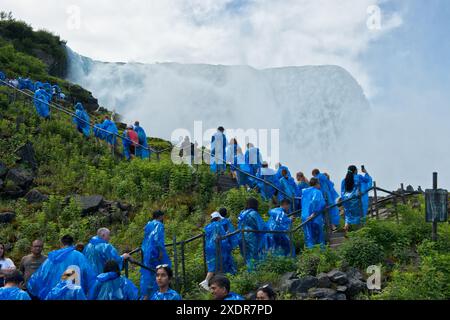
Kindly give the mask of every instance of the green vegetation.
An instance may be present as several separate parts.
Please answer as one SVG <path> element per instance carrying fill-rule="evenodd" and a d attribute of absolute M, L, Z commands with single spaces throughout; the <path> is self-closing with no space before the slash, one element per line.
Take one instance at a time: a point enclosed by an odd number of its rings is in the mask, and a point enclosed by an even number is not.
<path fill-rule="evenodd" d="M 5 87 L 0 87 L 0 161 L 10 168 L 18 166 L 15 151 L 29 140 L 33 143 L 38 163 L 34 188 L 50 196 L 47 202 L 29 205 L 25 199 L 0 199 L 0 211 L 14 211 L 17 217 L 13 223 L 0 225 L 0 242 L 12 245 L 9 256 L 18 263 L 23 255 L 27 254 L 32 239 L 43 238 L 46 252 L 58 248 L 58 239 L 69 232 L 80 242 L 86 242 L 101 227 L 109 227 L 113 233 L 112 243 L 124 252 L 139 247 L 142 241 L 144 227 L 151 217 L 152 210 L 161 209 L 166 210 L 166 242 L 185 240 L 200 233 L 209 219 L 209 214 L 221 207 L 226 207 L 234 224 L 248 197 L 253 196 L 259 200 L 261 212 L 265 220 L 271 205 L 261 199 L 259 195 L 241 188 L 221 194 L 214 191 L 215 178 L 204 164 L 196 170 L 184 165 L 173 165 L 169 151 L 162 154 L 159 162 L 153 157 L 152 161 L 136 160 L 127 162 L 112 155 L 105 144 L 83 138 L 76 130 L 68 116 L 53 111 L 50 122 L 39 119 L 30 100 L 13 99 L 13 92 Z M 382 266 L 385 281 L 381 294 L 369 296 L 373 299 L 450 299 L 450 228 L 448 224 L 439 225 L 439 242 L 430 243 L 431 226 L 424 221 L 424 200 L 420 199 L 420 206 L 403 205 L 398 208 L 400 225 L 395 220 L 369 221 L 365 227 L 350 234 L 349 240 L 336 251 L 329 249 L 297 250 L 296 259 L 270 257 L 258 265 L 254 272 L 248 273 L 238 250 L 233 253 L 239 269 L 238 274 L 232 277 L 232 290 L 244 295 L 267 283 L 277 286 L 283 273 L 293 271 L 303 276 L 327 272 L 335 268 L 358 267 L 363 273 L 369 265 L 377 264 Z M 43 31 L 37 35 L 22 22 L 17 22 L 4 16 L 0 22 L 0 68 L 10 76 L 30 76 L 35 79 L 57 83 L 65 90 L 90 99 L 90 94 L 82 88 L 50 75 L 46 64 L 32 55 L 34 48 L 58 57 L 56 46 L 59 38 L 50 39 Z M 204 279 L 202 240 L 186 244 L 186 281 L 182 295 L 189 299 L 209 299 L 209 295 L 199 289 L 197 284 Z M 103 215 L 83 216 L 79 204 L 73 200 L 67 201 L 66 197 L 73 194 L 88 195 L 101 194 L 105 199 L 130 204 L 132 208 L 126 218 L 113 216 L 109 218 Z M 169 142 L 159 139 L 150 139 L 150 145 L 160 151 L 170 146 Z M 130 265 L 130 279 L 139 284 L 139 269 Z M 296 249 L 303 248 L 303 235 L 300 230 L 295 236 Z M 27 45 L 30 41 L 41 45 Z M 284 294 L 283 299 L 293 298 Z M 168 253 L 173 256 L 171 248 Z"/>

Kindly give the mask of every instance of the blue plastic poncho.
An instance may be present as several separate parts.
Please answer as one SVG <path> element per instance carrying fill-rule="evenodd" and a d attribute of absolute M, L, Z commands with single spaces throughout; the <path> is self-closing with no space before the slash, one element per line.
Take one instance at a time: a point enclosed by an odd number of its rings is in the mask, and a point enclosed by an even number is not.
<path fill-rule="evenodd" d="M 75 285 L 70 281 L 62 281 L 49 292 L 45 299 L 46 300 L 55 300 L 53 301 L 62 300 L 67 300 L 71 301 L 82 300 L 87 300 L 86 296 L 81 286 Z"/>
<path fill-rule="evenodd" d="M 251 173 L 252 175 L 256 175 L 258 171 L 262 166 L 263 159 L 262 158 L 259 148 L 255 147 L 251 147 L 253 148 L 248 149 L 245 154 L 245 163 L 249 165 L 251 169 Z"/>
<path fill-rule="evenodd" d="M 40 89 L 44 89 L 44 86 L 42 82 L 38 81 L 37 80 L 34 84 L 33 90 L 31 91 L 35 91 L 35 92 Z"/>
<path fill-rule="evenodd" d="M 324 229 L 324 224 L 323 211 L 326 206 L 325 200 L 321 191 L 313 187 L 303 190 L 302 205 L 302 222 L 305 222 L 311 215 L 316 214 L 320 214 L 311 221 L 305 224 L 303 228 L 304 229 L 305 245 L 309 249 L 319 244 L 323 247 L 325 245 L 324 234 L 323 227 Z"/>
<path fill-rule="evenodd" d="M 1 81 L 5 81 L 6 80 L 6 76 L 1 70 L 0 73 L 0 79 Z"/>
<path fill-rule="evenodd" d="M 335 189 L 334 183 L 329 180 L 324 174 L 320 173 L 316 178 L 318 178 L 320 184 L 321 190 L 323 194 L 328 207 L 329 206 L 336 204 L 336 200 L 339 198 L 339 195 Z M 333 208 L 329 209 L 330 221 L 332 225 L 338 226 L 340 223 L 340 218 L 339 209 L 336 205 Z"/>
<path fill-rule="evenodd" d="M 131 281 L 126 278 L 121 276 L 115 272 L 110 272 L 108 273 L 103 273 L 97 276 L 95 283 L 92 287 L 89 293 L 89 300 L 138 300 L 138 289 Z"/>
<path fill-rule="evenodd" d="M 240 163 L 239 162 L 239 155 L 238 150 L 240 150 L 240 146 L 238 144 L 234 144 L 232 145 L 228 145 L 228 147 L 226 149 L 226 158 L 227 162 L 231 164 L 230 169 L 231 171 L 236 172 L 236 166 L 237 168 Z"/>
<path fill-rule="evenodd" d="M 24 291 L 17 287 L 3 288 L 5 287 L 1 288 L 0 289 L 0 301 L 6 301 L 27 300 L 31 300 L 31 299 L 27 292 Z"/>
<path fill-rule="evenodd" d="M 205 245 L 206 243 L 205 251 L 206 255 L 207 265 L 208 272 L 217 272 L 220 270 L 225 273 L 223 266 L 224 266 L 224 261 L 229 260 L 228 256 L 231 255 L 231 251 L 230 242 L 226 239 L 221 240 L 221 260 L 216 259 L 217 254 L 216 249 L 216 240 L 219 236 L 222 237 L 225 235 L 225 231 L 223 225 L 221 221 L 215 221 L 207 225 L 204 230 L 205 234 Z M 220 266 L 222 263 L 222 270 L 221 270 Z"/>
<path fill-rule="evenodd" d="M 138 135 L 139 139 L 139 146 L 136 147 L 136 156 L 141 158 L 143 159 L 147 159 L 149 158 L 151 154 L 149 149 L 148 148 L 147 136 L 143 128 L 139 126 L 134 126 L 134 129 Z"/>
<path fill-rule="evenodd" d="M 276 190 L 273 186 L 280 188 L 279 181 L 276 180 L 276 173 L 273 169 L 267 168 L 263 168 L 259 169 L 256 176 L 261 179 L 271 184 L 272 185 L 270 185 L 259 180 L 256 181 L 258 188 L 263 199 L 267 201 L 272 199 L 276 192 Z"/>
<path fill-rule="evenodd" d="M 211 142 L 211 158 L 210 162 L 211 172 L 221 172 L 226 170 L 226 156 L 227 140 L 226 135 L 220 132 L 216 132 L 212 137 Z"/>
<path fill-rule="evenodd" d="M 98 124 L 94 126 L 94 136 L 103 140 L 107 141 L 107 143 L 111 145 L 115 145 L 117 136 L 118 134 L 118 130 L 116 124 L 111 120 L 107 119 L 106 118 L 102 124 Z"/>
<path fill-rule="evenodd" d="M 292 177 L 292 176 L 288 167 L 286 166 L 280 166 L 277 171 L 276 174 L 276 179 L 279 180 L 283 177 L 282 172 L 284 170 L 288 171 L 287 172 L 288 177 Z"/>
<path fill-rule="evenodd" d="M 364 219 L 367 215 L 369 206 L 369 195 L 367 192 L 373 185 L 373 180 L 371 176 L 367 173 L 363 176 L 364 175 L 358 175 L 360 181 L 361 189 L 361 193 L 363 193 L 362 199 L 363 209 L 363 215 Z"/>
<path fill-rule="evenodd" d="M 75 247 L 68 247 L 48 253 L 48 258 L 33 275 L 32 275 L 27 284 L 27 288 L 30 293 L 40 299 L 44 299 L 50 291 L 52 289 L 60 282 L 60 279 L 64 272 L 70 267 L 76 269 L 80 277 L 80 282 L 84 292 L 87 294 L 95 279 L 95 274 L 89 262 L 82 253 L 75 250 Z"/>
<path fill-rule="evenodd" d="M 300 197 L 302 193 L 302 190 L 309 188 L 310 186 L 309 184 L 303 181 L 304 182 L 299 182 L 297 185 L 297 189 L 298 191 L 297 193 Z"/>
<path fill-rule="evenodd" d="M 143 258 L 144 265 L 154 269 L 159 265 L 164 264 L 168 264 L 171 268 L 171 261 L 168 256 L 165 247 L 165 239 L 164 226 L 162 222 L 156 220 L 152 220 L 146 225 L 144 239 L 142 244 Z M 159 289 L 156 283 L 156 276 L 155 272 L 141 268 L 141 275 L 140 284 L 141 296 L 150 296 Z M 160 257 L 162 254 L 162 260 Z"/>
<path fill-rule="evenodd" d="M 154 293 L 150 299 L 151 300 L 157 301 L 166 300 L 182 300 L 181 296 L 175 290 L 171 289 L 169 289 L 166 293 L 162 293 L 158 291 Z"/>
<path fill-rule="evenodd" d="M 266 239 L 267 237 L 267 248 L 269 252 L 276 256 L 291 256 L 291 249 L 289 235 L 287 234 L 272 234 L 268 233 Z M 276 208 L 269 211 L 269 219 L 266 225 L 267 230 L 274 231 L 290 231 L 292 227 L 292 221 L 287 215 L 283 208 L 279 207 L 281 208 Z"/>
<path fill-rule="evenodd" d="M 88 244 L 84 247 L 83 253 L 87 259 L 91 264 L 94 271 L 96 275 L 103 273 L 104 267 L 106 263 L 110 260 L 115 260 L 118 264 L 120 269 L 122 269 L 123 263 L 123 258 L 119 254 L 116 248 L 112 245 L 101 238 L 97 236 L 91 238 Z"/>
<path fill-rule="evenodd" d="M 47 93 L 44 89 L 39 89 L 35 92 L 34 97 L 34 99 L 33 99 L 36 110 L 39 115 L 40 116 L 44 118 L 49 118 L 50 114 L 49 103 L 51 99 Z"/>
<path fill-rule="evenodd" d="M 84 136 L 89 137 L 90 135 L 90 118 L 86 111 L 81 103 L 77 103 L 75 106 L 76 112 L 76 117 L 73 118 L 73 121 L 77 126 L 78 131 L 84 135 Z"/>
<path fill-rule="evenodd" d="M 122 140 L 123 150 L 124 156 L 126 160 L 130 160 L 131 159 L 131 155 L 130 148 L 132 145 L 132 143 L 128 135 L 128 130 L 123 131 Z"/>
<path fill-rule="evenodd" d="M 265 233 L 255 233 L 245 232 L 244 235 L 244 239 L 240 239 L 240 246 L 241 252 L 247 265 L 249 271 L 252 271 L 254 267 L 254 263 L 258 261 L 262 258 L 266 240 L 265 239 Z M 252 209 L 248 209 L 241 212 L 238 218 L 238 228 L 241 230 L 265 230 L 265 223 L 258 212 Z M 245 257 L 243 252 L 244 247 L 243 246 L 245 242 Z"/>
<path fill-rule="evenodd" d="M 297 186 L 293 178 L 291 177 L 282 177 L 279 181 L 280 190 L 281 190 L 285 193 L 279 192 L 278 197 L 278 201 L 280 202 L 284 199 L 289 199 L 292 203 L 292 199 L 296 197 L 297 195 Z"/>
<path fill-rule="evenodd" d="M 53 96 L 53 88 L 51 84 L 46 82 L 46 83 L 43 84 L 43 88 L 47 93 L 50 98 L 50 102 L 52 100 Z"/>
<path fill-rule="evenodd" d="M 252 175 L 252 170 L 253 170 L 250 164 L 246 164 L 244 155 L 242 155 L 242 154 L 237 156 L 238 166 L 239 170 L 236 171 L 236 174 L 239 186 L 247 186 L 252 188 L 254 187 L 256 183 L 253 178 L 248 175 Z"/>
<path fill-rule="evenodd" d="M 225 257 L 223 257 L 223 269 L 224 273 L 235 274 L 236 274 L 237 270 L 237 268 L 232 254 L 232 250 L 233 250 L 239 246 L 239 234 L 226 238 L 229 243 L 229 247 L 231 248 L 230 254 Z M 225 218 L 220 221 L 223 227 L 226 234 L 232 233 L 235 232 L 235 229 L 229 218 Z"/>
<path fill-rule="evenodd" d="M 224 299 L 224 300 L 229 301 L 236 300 L 234 301 L 239 300 L 246 300 L 243 297 L 233 292 L 230 292 Z"/>
<path fill-rule="evenodd" d="M 361 223 L 361 218 L 365 219 L 368 211 L 369 194 L 362 195 L 361 203 L 359 199 L 359 194 L 364 192 L 371 188 L 373 182 L 371 177 L 367 174 L 364 176 L 357 174 L 354 177 L 354 182 L 355 182 L 353 190 L 349 191 L 346 191 L 345 184 L 345 178 L 341 184 L 341 197 L 343 201 L 346 200 L 351 199 L 343 204 L 345 215 L 345 220 L 346 224 L 353 225 L 357 225 Z"/>

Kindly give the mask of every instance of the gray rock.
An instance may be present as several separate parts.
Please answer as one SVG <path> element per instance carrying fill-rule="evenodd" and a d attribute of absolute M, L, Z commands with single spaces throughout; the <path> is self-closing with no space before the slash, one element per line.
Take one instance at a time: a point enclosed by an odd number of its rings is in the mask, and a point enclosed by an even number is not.
<path fill-rule="evenodd" d="M 306 293 L 298 293 L 295 296 L 297 301 L 298 300 L 307 300 L 308 298 L 308 294 Z"/>
<path fill-rule="evenodd" d="M 315 299 L 327 299 L 334 300 L 336 296 L 337 293 L 336 290 L 331 289 L 327 288 L 317 288 L 309 290 L 308 295 L 310 298 Z"/>
<path fill-rule="evenodd" d="M 3 179 L 6 175 L 8 173 L 8 169 L 5 164 L 4 165 L 1 161 L 0 164 L 0 178 Z"/>
<path fill-rule="evenodd" d="M 25 195 L 25 199 L 31 204 L 32 203 L 39 203 L 47 201 L 50 198 L 46 195 L 42 194 L 39 190 L 35 189 L 30 191 Z"/>
<path fill-rule="evenodd" d="M 340 293 L 344 293 L 346 292 L 348 288 L 345 286 L 337 286 L 336 291 Z"/>
<path fill-rule="evenodd" d="M 16 168 L 8 171 L 6 178 L 7 181 L 11 181 L 15 186 L 17 186 L 22 189 L 26 189 L 32 184 L 34 177 L 32 173 L 27 170 Z"/>
<path fill-rule="evenodd" d="M 350 278 L 348 283 L 347 286 L 348 288 L 346 292 L 346 295 L 351 298 L 356 296 L 358 294 L 366 290 L 367 286 L 365 282 L 359 280 L 354 278 Z"/>
<path fill-rule="evenodd" d="M 27 142 L 24 146 L 20 147 L 16 152 L 17 156 L 21 159 L 20 160 L 19 162 L 27 164 L 34 170 L 38 169 L 38 164 L 35 156 L 35 152 L 33 146 L 31 142 Z"/>
<path fill-rule="evenodd" d="M 329 278 L 332 282 L 336 283 L 339 285 L 344 285 L 348 282 L 348 278 L 346 274 L 344 272 L 337 270 L 333 270 L 327 274 Z"/>
<path fill-rule="evenodd" d="M 309 289 L 317 287 L 318 283 L 318 279 L 315 277 L 311 276 L 307 276 L 300 279 L 295 279 L 292 283 L 289 292 L 294 294 L 299 293 L 307 293 Z"/>
<path fill-rule="evenodd" d="M 335 300 L 341 300 L 339 301 L 347 300 L 347 298 L 345 294 L 341 293 L 337 293 L 335 297 Z"/>
<path fill-rule="evenodd" d="M 99 195 L 89 196 L 82 196 L 76 195 L 75 198 L 80 204 L 82 211 L 82 215 L 88 215 L 97 212 L 100 207 L 102 204 L 104 199 L 103 196 Z"/>
<path fill-rule="evenodd" d="M 296 272 L 288 272 L 284 274 L 283 274 L 280 279 L 280 283 L 284 283 L 288 281 L 289 280 L 296 279 L 297 277 Z"/>
<path fill-rule="evenodd" d="M 16 215 L 14 212 L 2 212 L 4 213 L 0 213 L 0 222 L 1 224 L 5 224 L 10 223 L 15 219 Z"/>
<path fill-rule="evenodd" d="M 352 278 L 359 280 L 364 280 L 364 277 L 361 272 L 357 269 L 353 267 L 351 267 L 347 269 L 346 273 L 349 279 Z"/>
<path fill-rule="evenodd" d="M 318 282 L 318 283 L 317 287 L 322 288 L 330 288 L 332 285 L 332 283 L 329 278 L 327 274 L 323 273 L 322 273 L 317 276 Z"/>

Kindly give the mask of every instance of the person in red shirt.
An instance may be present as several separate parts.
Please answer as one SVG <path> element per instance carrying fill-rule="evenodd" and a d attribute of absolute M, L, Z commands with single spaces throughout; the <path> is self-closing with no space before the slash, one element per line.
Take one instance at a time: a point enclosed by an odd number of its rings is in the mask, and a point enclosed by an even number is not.
<path fill-rule="evenodd" d="M 135 157 L 136 147 L 139 143 L 139 138 L 137 132 L 133 130 L 133 126 L 129 125 L 123 135 L 123 140 L 124 154 L 127 160 L 131 160 L 130 159 Z"/>

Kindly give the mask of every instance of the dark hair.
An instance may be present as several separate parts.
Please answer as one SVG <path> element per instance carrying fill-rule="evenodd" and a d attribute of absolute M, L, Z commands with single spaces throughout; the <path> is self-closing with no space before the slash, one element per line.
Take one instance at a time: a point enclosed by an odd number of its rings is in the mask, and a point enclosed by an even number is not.
<path fill-rule="evenodd" d="M 314 176 L 320 174 L 320 170 L 319 169 L 315 169 L 312 171 L 312 175 Z"/>
<path fill-rule="evenodd" d="M 159 210 L 155 211 L 153 213 L 153 219 L 157 219 L 163 216 L 164 216 L 165 213 L 163 211 Z"/>
<path fill-rule="evenodd" d="M 24 278 L 21 272 L 17 270 L 13 270 L 15 271 L 9 272 L 5 275 L 5 284 L 10 283 L 20 284 L 20 283 L 24 282 Z"/>
<path fill-rule="evenodd" d="M 209 287 L 213 285 L 214 284 L 218 285 L 221 288 L 225 288 L 228 293 L 230 292 L 230 289 L 231 285 L 229 279 L 223 275 L 214 275 L 209 281 L 208 285 Z"/>
<path fill-rule="evenodd" d="M 0 245 L 3 249 L 3 252 L 1 256 L 0 255 L 0 259 L 4 259 L 6 249 L 4 244 L 2 243 L 0 243 Z"/>
<path fill-rule="evenodd" d="M 267 285 L 268 286 L 264 286 L 258 289 L 257 292 L 261 291 L 265 293 L 269 298 L 269 300 L 276 300 L 276 294 L 274 290 L 269 286 Z"/>
<path fill-rule="evenodd" d="M 222 208 L 218 211 L 224 219 L 225 218 L 228 216 L 228 212 L 226 208 Z"/>
<path fill-rule="evenodd" d="M 104 267 L 104 273 L 114 272 L 118 274 L 119 276 L 121 272 L 118 263 L 114 260 L 110 260 L 108 261 L 107 261 Z"/>
<path fill-rule="evenodd" d="M 64 235 L 61 239 L 61 243 L 65 246 L 72 246 L 74 243 L 74 238 L 72 236 L 68 235 Z"/>
<path fill-rule="evenodd" d="M 135 121 L 135 126 L 139 126 L 140 124 L 140 122 L 139 121 Z"/>
<path fill-rule="evenodd" d="M 218 128 L 218 131 L 223 132 L 226 130 L 221 126 Z"/>
<path fill-rule="evenodd" d="M 291 204 L 291 201 L 288 199 L 284 199 L 281 201 L 281 205 L 286 205 L 284 204 L 289 205 Z"/>
<path fill-rule="evenodd" d="M 172 269 L 168 266 L 159 266 L 159 268 L 157 267 L 155 271 L 156 271 L 157 274 L 157 271 L 161 269 L 165 270 L 169 279 L 172 279 L 173 277 L 173 273 Z"/>
<path fill-rule="evenodd" d="M 315 178 L 311 178 L 310 182 L 310 186 L 313 187 L 319 185 L 319 179 Z"/>
<path fill-rule="evenodd" d="M 353 165 L 352 165 L 350 166 L 349 166 L 347 174 L 345 178 L 345 189 L 347 192 L 351 192 L 354 188 L 355 185 L 354 176 L 357 172 L 357 167 Z"/>
<path fill-rule="evenodd" d="M 258 204 L 259 206 L 257 199 L 253 198 L 249 198 L 247 201 L 246 209 L 252 209 L 257 211 L 258 209 Z"/>

